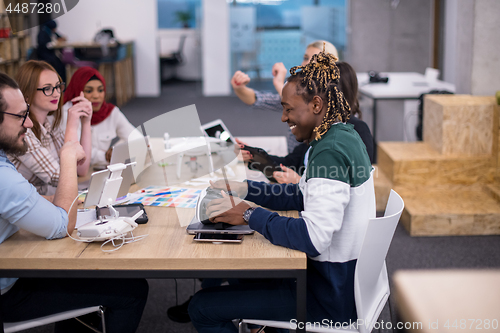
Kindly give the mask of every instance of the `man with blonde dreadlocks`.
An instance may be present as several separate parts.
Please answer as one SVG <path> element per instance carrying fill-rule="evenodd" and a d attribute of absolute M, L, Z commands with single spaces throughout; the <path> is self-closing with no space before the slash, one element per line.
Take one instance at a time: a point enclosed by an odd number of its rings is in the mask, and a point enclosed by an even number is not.
<path fill-rule="evenodd" d="M 354 274 L 357 258 L 369 218 L 375 217 L 375 199 L 371 164 L 363 142 L 351 124 L 346 124 L 351 110 L 338 86 L 339 72 L 333 55 L 320 52 L 306 66 L 297 66 L 290 70 L 291 76 L 283 89 L 282 102 L 283 108 L 282 121 L 287 123 L 298 140 L 308 142 L 311 147 L 307 168 L 299 184 L 269 184 L 249 181 L 241 183 L 231 182 L 229 187 L 244 199 L 274 210 L 301 210 L 301 218 L 284 217 L 263 208 L 251 208 L 249 204 L 237 198 L 228 198 L 213 200 L 208 209 L 212 222 L 224 222 L 234 224 L 247 224 L 274 244 L 302 251 L 308 255 L 307 272 L 307 320 L 311 322 L 343 323 L 357 320 L 354 293 Z M 194 325 L 199 332 L 237 332 L 231 320 L 238 318 L 276 320 L 290 320 L 296 317 L 295 287 L 290 280 L 277 280 L 271 283 L 251 283 L 203 289 L 194 296 L 189 307 L 189 314 Z M 226 189 L 225 182 L 216 182 L 212 187 Z M 232 207 L 231 200 L 237 205 Z"/>

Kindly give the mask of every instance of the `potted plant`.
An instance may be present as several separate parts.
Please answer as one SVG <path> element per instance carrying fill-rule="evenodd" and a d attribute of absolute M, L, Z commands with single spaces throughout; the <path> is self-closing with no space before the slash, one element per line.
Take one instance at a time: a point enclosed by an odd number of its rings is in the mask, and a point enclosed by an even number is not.
<path fill-rule="evenodd" d="M 189 22 L 192 18 L 192 16 L 190 12 L 188 11 L 177 11 L 176 13 L 175 11 L 176 21 L 176 22 L 180 22 L 182 24 L 183 28 L 189 28 Z"/>

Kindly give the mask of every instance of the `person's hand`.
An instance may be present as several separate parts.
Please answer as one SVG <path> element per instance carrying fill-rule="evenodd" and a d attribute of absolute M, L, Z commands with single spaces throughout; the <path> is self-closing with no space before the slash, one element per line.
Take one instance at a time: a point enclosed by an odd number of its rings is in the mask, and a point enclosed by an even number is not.
<path fill-rule="evenodd" d="M 66 155 L 74 156 L 74 157 L 76 161 L 79 165 L 84 163 L 86 159 L 86 155 L 84 150 L 80 143 L 75 141 L 68 141 L 64 143 L 65 144 L 61 147 L 60 154 L 61 156 Z"/>
<path fill-rule="evenodd" d="M 239 197 L 244 198 L 248 192 L 248 183 L 246 182 L 229 181 L 223 180 L 219 180 L 214 182 L 210 180 L 210 184 L 212 188 L 221 190 L 230 191 L 234 193 Z"/>
<path fill-rule="evenodd" d="M 273 80 L 279 80 L 280 82 L 284 82 L 285 79 L 287 74 L 287 70 L 283 63 L 281 62 L 277 63 L 275 63 L 272 68 L 272 72 Z"/>
<path fill-rule="evenodd" d="M 108 163 L 110 163 L 112 152 L 112 151 L 113 150 L 111 146 L 106 152 L 105 154 L 105 158 Z"/>
<path fill-rule="evenodd" d="M 237 145 L 235 145 L 235 154 L 239 154 L 239 151 L 241 151 L 241 156 L 244 162 L 248 162 L 252 160 L 253 159 L 253 155 L 248 151 L 247 150 L 243 150 L 243 147 L 247 144 L 240 140 L 236 138 L 235 138 Z"/>
<path fill-rule="evenodd" d="M 273 176 L 278 182 L 279 183 L 284 184 L 291 183 L 295 183 L 293 184 L 299 183 L 301 177 L 298 173 L 291 169 L 286 167 L 282 164 L 280 164 L 280 166 L 283 171 L 275 171 L 273 172 Z"/>
<path fill-rule="evenodd" d="M 246 85 L 250 82 L 250 77 L 246 74 L 245 73 L 240 71 L 236 71 L 231 80 L 231 84 L 234 90 L 237 90 L 247 86 Z"/>
<path fill-rule="evenodd" d="M 86 123 L 90 124 L 93 112 L 92 107 L 92 103 L 85 98 L 82 90 L 79 96 L 72 99 L 73 106 L 69 108 L 68 113 L 68 122 L 67 126 L 74 126 L 75 128 L 78 126 L 78 122 L 81 118 L 82 125 Z"/>
<path fill-rule="evenodd" d="M 243 219 L 243 213 L 252 206 L 237 197 L 230 196 L 221 191 L 223 198 L 219 199 L 215 199 L 210 202 L 207 207 L 206 211 L 210 221 L 213 223 L 223 222 L 228 223 L 234 225 L 243 225 L 247 223 Z"/>
<path fill-rule="evenodd" d="M 281 63 L 275 63 L 272 68 L 273 81 L 273 85 L 280 96 L 282 95 L 282 92 L 286 77 L 287 71 L 286 67 Z"/>

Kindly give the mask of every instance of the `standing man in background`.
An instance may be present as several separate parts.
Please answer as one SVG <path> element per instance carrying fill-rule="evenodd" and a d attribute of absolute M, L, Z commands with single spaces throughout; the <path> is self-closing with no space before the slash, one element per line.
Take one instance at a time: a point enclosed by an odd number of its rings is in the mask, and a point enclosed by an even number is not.
<path fill-rule="evenodd" d="M 62 36 L 56 32 L 57 24 L 54 20 L 50 20 L 41 26 L 37 37 L 37 41 L 38 45 L 37 52 L 38 60 L 45 61 L 53 66 L 56 70 L 60 77 L 61 77 L 62 81 L 66 83 L 66 75 L 65 66 L 61 60 L 57 55 L 54 49 L 54 47 L 57 43 L 66 41 L 66 38 Z"/>

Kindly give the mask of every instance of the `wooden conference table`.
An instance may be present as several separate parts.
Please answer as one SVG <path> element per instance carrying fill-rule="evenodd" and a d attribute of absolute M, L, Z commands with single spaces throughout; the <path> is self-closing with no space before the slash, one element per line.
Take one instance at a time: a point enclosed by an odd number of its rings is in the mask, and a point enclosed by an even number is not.
<path fill-rule="evenodd" d="M 186 233 L 185 227 L 181 227 L 180 220 L 190 219 L 194 214 L 194 209 L 180 209 L 146 206 L 149 222 L 140 226 L 133 231 L 135 235 L 149 234 L 145 239 L 124 246 L 116 252 L 105 253 L 100 250 L 101 242 L 87 243 L 80 243 L 68 238 L 49 241 L 25 231 L 18 232 L 0 245 L 0 277 L 96 278 L 293 278 L 297 280 L 297 320 L 306 322 L 306 255 L 301 252 L 273 245 L 258 233 L 245 236 L 241 244 L 226 243 L 218 245 L 193 241 L 193 236 Z M 295 218 L 299 214 L 294 211 L 281 213 Z M 245 167 L 240 163 L 237 168 Z"/>

